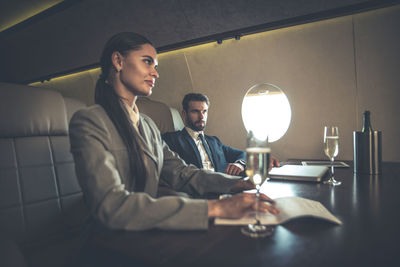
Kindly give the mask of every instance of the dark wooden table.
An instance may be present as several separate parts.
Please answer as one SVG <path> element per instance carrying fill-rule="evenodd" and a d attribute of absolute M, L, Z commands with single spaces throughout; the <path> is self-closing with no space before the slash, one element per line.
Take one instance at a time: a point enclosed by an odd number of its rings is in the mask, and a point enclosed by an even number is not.
<path fill-rule="evenodd" d="M 273 236 L 262 239 L 252 239 L 241 234 L 239 226 L 216 226 L 211 223 L 208 231 L 169 231 L 155 230 L 140 232 L 110 232 L 94 237 L 93 244 L 131 259 L 157 266 L 336 266 L 400 266 L 400 163 L 383 163 L 383 170 L 380 176 L 355 175 L 352 168 L 336 169 L 336 179 L 342 181 L 342 185 L 337 187 L 316 183 L 302 182 L 270 181 L 263 191 L 272 197 L 297 196 L 319 201 L 344 223 L 340 226 L 319 219 L 307 218 L 296 219 L 276 227 Z"/>

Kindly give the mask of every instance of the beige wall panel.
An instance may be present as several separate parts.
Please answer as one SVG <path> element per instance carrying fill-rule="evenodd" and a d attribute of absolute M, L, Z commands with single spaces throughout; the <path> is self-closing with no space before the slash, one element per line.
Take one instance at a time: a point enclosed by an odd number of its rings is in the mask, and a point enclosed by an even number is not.
<path fill-rule="evenodd" d="M 362 112 L 367 109 L 371 111 L 372 126 L 376 130 L 382 131 L 383 144 L 382 148 L 384 161 L 400 161 L 400 125 L 399 121 L 400 107 L 399 103 L 400 97 L 400 33 L 400 6 L 394 7 L 358 15 L 354 16 L 355 26 L 356 61 L 358 84 L 358 129 L 361 129 L 362 119 Z"/>
<path fill-rule="evenodd" d="M 339 159 L 351 160 L 353 156 L 352 143 L 352 131 L 360 129 L 362 112 L 366 109 L 371 110 L 373 127 L 383 131 L 383 160 L 388 161 L 400 161 L 399 148 L 400 127 L 397 118 L 400 113 L 399 98 L 400 70 L 400 37 L 398 30 L 400 23 L 400 6 L 395 6 L 360 14 L 333 19 L 242 37 L 241 40 L 225 40 L 221 45 L 213 43 L 166 53 L 159 55 L 159 70 L 160 76 L 150 98 L 160 101 L 180 110 L 182 97 L 188 92 L 201 92 L 207 94 L 211 101 L 206 133 L 220 137 L 224 143 L 244 149 L 246 135 L 241 116 L 241 101 L 249 87 L 259 82 L 270 82 L 282 88 L 288 97 L 292 107 L 292 120 L 289 130 L 282 139 L 272 144 L 273 154 L 282 160 L 290 158 L 306 158 L 313 159 L 324 158 L 322 140 L 323 125 L 334 124 L 340 127 L 340 142 Z M 34 85 L 42 87 L 50 87 L 59 91 L 63 94 L 80 100 L 88 104 L 93 104 L 94 88 L 99 70 L 69 76 Z"/>
<path fill-rule="evenodd" d="M 58 91 L 63 95 L 69 97 L 80 100 L 81 101 L 88 105 L 94 104 L 94 91 L 96 83 L 100 73 L 100 69 L 95 69 L 93 70 L 87 71 L 80 73 L 70 75 L 63 77 L 57 78 L 41 83 L 33 83 L 32 86 L 52 89 Z"/>
<path fill-rule="evenodd" d="M 207 133 L 220 136 L 225 143 L 244 148 L 246 134 L 241 118 L 241 104 L 244 94 L 251 85 L 261 82 L 270 82 L 282 88 L 287 95 L 292 106 L 292 122 L 287 134 L 273 145 L 274 154 L 281 159 L 294 158 L 323 158 L 322 133 L 324 124 L 334 124 L 340 127 L 341 136 L 340 159 L 352 159 L 352 132 L 355 126 L 355 82 L 351 16 L 264 33 L 246 37 L 238 41 L 234 40 L 226 41 L 214 48 L 191 50 L 186 53 L 193 80 L 193 90 L 203 92 L 209 96 L 212 102 Z"/>
<path fill-rule="evenodd" d="M 170 106 L 175 108 L 181 112 L 181 102 L 185 94 L 192 91 L 192 84 L 190 74 L 190 70 L 187 65 L 184 53 L 181 49 L 180 51 L 175 51 L 162 54 L 159 55 L 159 65 L 158 70 L 160 78 L 156 80 L 156 84 L 152 91 L 151 99 L 163 102 Z"/>

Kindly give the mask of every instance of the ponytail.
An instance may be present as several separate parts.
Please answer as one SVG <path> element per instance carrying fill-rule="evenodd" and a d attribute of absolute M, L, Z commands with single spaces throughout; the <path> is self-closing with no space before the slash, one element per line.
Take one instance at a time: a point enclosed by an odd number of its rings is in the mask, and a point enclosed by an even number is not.
<path fill-rule="evenodd" d="M 139 137 L 137 132 L 129 119 L 127 114 L 122 105 L 120 98 L 116 93 L 113 87 L 107 82 L 107 78 L 111 70 L 112 66 L 111 57 L 113 52 L 117 51 L 123 55 L 125 55 L 130 51 L 140 49 L 143 44 L 152 44 L 148 39 L 141 35 L 130 32 L 123 32 L 115 35 L 106 43 L 100 61 L 102 72 L 96 84 L 95 91 L 95 103 L 101 105 L 104 109 L 116 128 L 128 150 L 130 170 L 131 175 L 135 178 L 134 183 L 134 190 L 140 192 L 144 191 L 146 180 L 146 169 L 143 159 L 145 155 L 138 142 Z"/>
<path fill-rule="evenodd" d="M 144 154 L 138 142 L 137 133 L 133 126 L 120 102 L 120 97 L 115 92 L 111 85 L 108 84 L 105 80 L 100 78 L 97 82 L 95 92 L 95 103 L 102 106 L 113 123 L 127 148 L 129 157 L 129 162 L 131 173 L 135 179 L 135 186 L 134 184 L 135 191 L 142 192 L 144 191 L 146 176 L 146 172 L 143 158 Z"/>

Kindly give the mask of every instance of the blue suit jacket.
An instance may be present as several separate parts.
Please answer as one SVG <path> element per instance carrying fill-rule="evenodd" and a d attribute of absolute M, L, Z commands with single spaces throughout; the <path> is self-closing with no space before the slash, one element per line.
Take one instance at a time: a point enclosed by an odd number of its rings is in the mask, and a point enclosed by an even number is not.
<path fill-rule="evenodd" d="M 202 164 L 200 154 L 196 145 L 192 138 L 184 127 L 181 131 L 172 132 L 164 133 L 162 137 L 172 151 L 176 152 L 187 164 L 192 164 L 198 167 L 198 168 L 202 168 Z M 223 144 L 217 137 L 205 135 L 205 138 L 210 148 L 212 155 L 213 160 L 213 164 L 215 171 L 224 173 L 228 163 L 233 163 L 239 160 L 246 161 L 246 153 L 243 151 Z"/>

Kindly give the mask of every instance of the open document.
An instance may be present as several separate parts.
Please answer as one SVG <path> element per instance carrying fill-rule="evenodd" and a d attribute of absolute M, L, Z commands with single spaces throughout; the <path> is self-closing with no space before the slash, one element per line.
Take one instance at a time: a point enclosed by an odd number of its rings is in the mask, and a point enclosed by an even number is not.
<path fill-rule="evenodd" d="M 259 213 L 259 219 L 262 225 L 274 225 L 281 224 L 293 219 L 300 217 L 313 217 L 326 220 L 336 224 L 342 225 L 342 222 L 327 210 L 320 202 L 298 197 L 284 197 L 275 199 L 277 206 L 280 210 L 280 213 L 276 215 L 269 213 Z M 229 219 L 215 218 L 215 225 L 244 225 L 249 224 L 256 223 L 255 217 L 255 213 L 252 213 L 247 216 L 240 219 Z"/>

